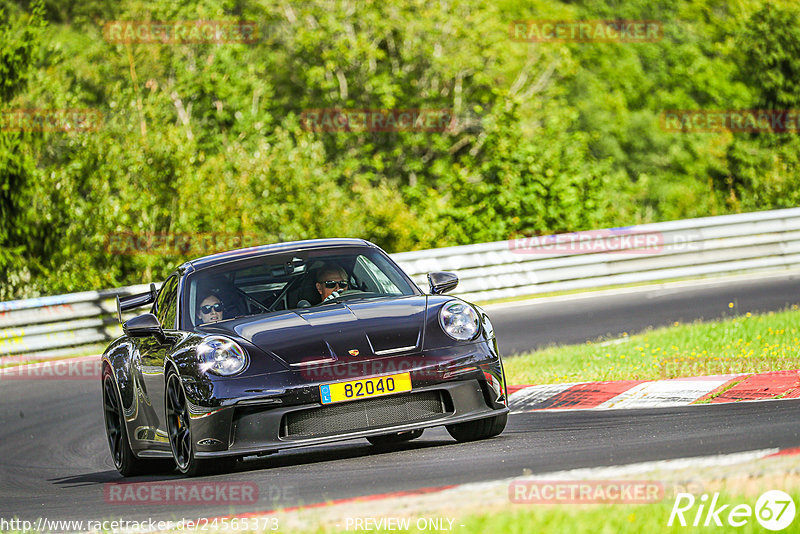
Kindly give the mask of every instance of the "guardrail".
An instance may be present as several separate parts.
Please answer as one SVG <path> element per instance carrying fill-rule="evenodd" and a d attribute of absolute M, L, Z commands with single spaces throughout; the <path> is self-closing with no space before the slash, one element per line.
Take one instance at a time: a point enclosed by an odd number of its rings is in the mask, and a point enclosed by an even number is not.
<path fill-rule="evenodd" d="M 779 210 L 675 221 L 604 230 L 528 238 L 523 237 L 497 242 L 394 254 L 393 258 L 424 288 L 426 284 L 424 273 L 439 270 L 456 271 L 461 279 L 455 294 L 470 300 L 489 300 L 556 291 L 573 290 L 650 281 L 782 269 L 797 269 L 800 265 L 800 208 Z"/>
<path fill-rule="evenodd" d="M 788 209 L 676 221 L 552 236 L 517 237 L 506 241 L 400 253 L 391 255 L 422 289 L 427 289 L 426 273 L 433 271 L 456 271 L 461 279 L 454 294 L 473 301 L 482 301 L 556 291 L 583 289 L 631 283 L 771 270 L 800 268 L 800 208 Z M 145 292 L 147 284 L 105 291 L 77 293 L 0 303 L 0 357 L 45 358 L 78 353 L 101 347 L 121 333 L 115 314 L 114 296 Z"/>
<path fill-rule="evenodd" d="M 25 359 L 35 357 L 40 358 L 57 357 L 81 353 L 101 347 L 120 335 L 122 331 L 117 319 L 115 297 L 144 292 L 150 288 L 148 284 L 109 290 L 85 292 L 12 301 L 0 302 L 0 356 L 5 357 L 0 363 L 12 356 L 20 355 Z"/>

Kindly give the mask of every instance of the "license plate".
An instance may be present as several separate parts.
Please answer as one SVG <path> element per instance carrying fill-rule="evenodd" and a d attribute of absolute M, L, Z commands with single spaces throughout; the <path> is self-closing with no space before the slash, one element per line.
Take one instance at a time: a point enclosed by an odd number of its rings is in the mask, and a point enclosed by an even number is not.
<path fill-rule="evenodd" d="M 322 404 L 350 401 L 359 399 L 412 391 L 410 373 L 391 375 L 343 382 L 319 385 Z"/>

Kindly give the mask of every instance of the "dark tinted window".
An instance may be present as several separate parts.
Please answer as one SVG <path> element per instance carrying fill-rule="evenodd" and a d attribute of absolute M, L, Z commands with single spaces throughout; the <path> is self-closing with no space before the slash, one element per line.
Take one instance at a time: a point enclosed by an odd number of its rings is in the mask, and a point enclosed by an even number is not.
<path fill-rule="evenodd" d="M 237 317 L 317 306 L 322 304 L 322 298 L 316 284 L 324 273 L 348 283 L 345 289 L 339 287 L 337 301 L 373 299 L 418 294 L 418 290 L 380 250 L 364 247 L 350 247 L 290 252 L 231 262 L 191 274 L 184 285 L 184 317 L 191 319 L 184 322 L 184 328 L 189 329 L 204 322 L 199 312 L 202 302 L 213 296 L 222 304 L 221 318 L 211 320 L 225 320 Z M 330 275 L 332 266 L 339 273 Z"/>

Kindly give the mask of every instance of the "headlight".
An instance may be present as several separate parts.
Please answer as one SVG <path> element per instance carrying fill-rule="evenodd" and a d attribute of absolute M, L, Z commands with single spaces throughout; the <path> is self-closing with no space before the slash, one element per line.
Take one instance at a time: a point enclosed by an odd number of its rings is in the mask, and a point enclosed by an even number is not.
<path fill-rule="evenodd" d="M 457 301 L 449 301 L 441 308 L 439 316 L 440 323 L 445 333 L 456 340 L 463 341 L 470 340 L 476 336 L 479 330 L 479 320 L 476 312 L 470 305 Z"/>
<path fill-rule="evenodd" d="M 235 342 L 227 338 L 214 336 L 207 338 L 197 347 L 197 355 L 201 363 L 201 370 L 205 371 L 209 371 L 219 375 L 226 376 L 234 375 L 240 372 L 247 366 L 248 358 L 244 350 Z"/>

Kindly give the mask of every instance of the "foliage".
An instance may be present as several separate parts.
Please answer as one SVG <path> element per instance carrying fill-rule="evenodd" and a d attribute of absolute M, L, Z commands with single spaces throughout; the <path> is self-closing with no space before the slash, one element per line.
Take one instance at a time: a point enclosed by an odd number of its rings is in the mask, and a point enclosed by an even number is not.
<path fill-rule="evenodd" d="M 6 131 L 0 127 L 0 222 L 0 270 L 9 281 L 0 285 L 0 300 L 15 294 L 14 288 L 30 282 L 30 273 L 22 257 L 26 244 L 33 236 L 26 232 L 27 220 L 26 206 L 32 193 L 25 180 L 35 173 L 35 161 L 24 151 L 24 146 L 34 141 L 31 133 Z M 0 95 L 1 111 L 19 93 L 24 91 L 41 44 L 41 35 L 44 24 L 42 4 L 35 4 L 28 15 L 16 16 L 12 22 L 5 18 L 10 14 L 7 7 L 0 6 Z"/>
<path fill-rule="evenodd" d="M 800 106 L 800 11 L 797 7 L 781 8 L 767 3 L 752 16 L 738 43 L 742 78 L 751 82 L 754 109 L 798 113 Z M 729 145 L 727 153 L 731 171 L 725 181 L 729 194 L 729 203 L 738 209 L 749 210 L 771 207 L 792 207 L 800 203 L 800 132 L 792 131 L 760 135 L 741 134 Z"/>
<path fill-rule="evenodd" d="M 367 0 L 196 0 L 191 3 L 95 0 L 0 1 L 0 91 L 2 111 L 88 109 L 102 112 L 102 126 L 90 131 L 0 131 L 0 266 L 3 272 L 0 299 L 115 286 L 163 278 L 172 266 L 189 258 L 179 250 L 140 250 L 122 254 L 108 246 L 114 235 L 217 234 L 253 236 L 259 243 L 327 236 L 357 236 L 395 251 L 508 239 L 511 235 L 561 232 L 796 205 L 800 199 L 796 134 L 672 133 L 660 128 L 660 113 L 669 109 L 798 108 L 798 10 L 792 2 L 701 0 L 670 2 L 587 0 L 575 2 L 460 0 L 412 0 L 396 3 Z M 526 43 L 511 39 L 509 25 L 512 20 L 592 20 L 612 18 L 662 21 L 663 39 L 645 43 L 593 42 Z M 112 21 L 196 21 L 200 20 L 255 21 L 259 29 L 254 43 L 128 43 L 109 40 L 103 26 Z M 454 118 L 443 131 L 321 131 L 310 128 L 304 114 L 319 109 L 362 110 L 449 110 Z"/>

